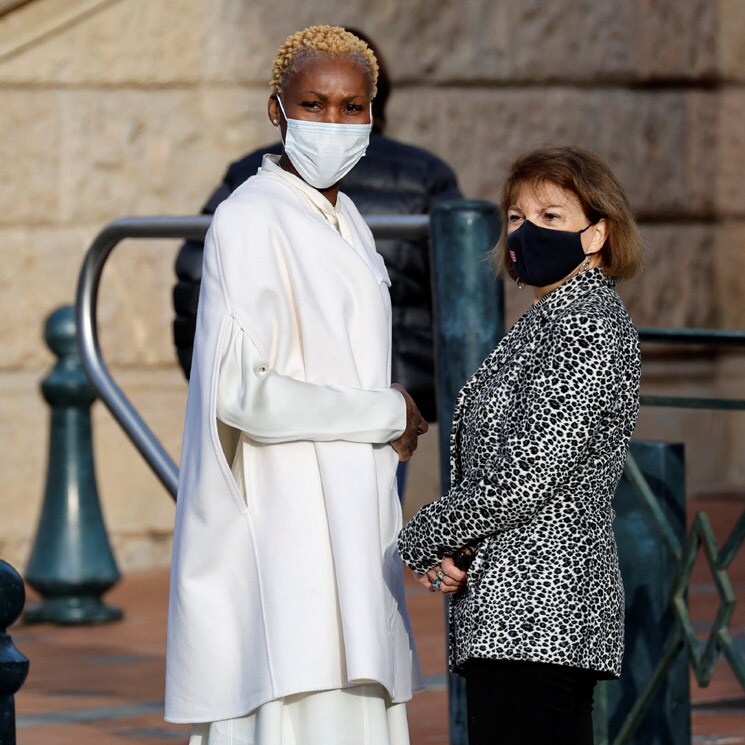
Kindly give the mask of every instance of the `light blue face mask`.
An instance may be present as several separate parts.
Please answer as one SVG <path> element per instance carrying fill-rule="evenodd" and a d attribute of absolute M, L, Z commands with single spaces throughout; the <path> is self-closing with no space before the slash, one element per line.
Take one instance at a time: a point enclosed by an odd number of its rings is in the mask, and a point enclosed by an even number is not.
<path fill-rule="evenodd" d="M 366 152 L 372 127 L 372 113 L 370 113 L 371 122 L 367 124 L 341 124 L 289 119 L 286 115 L 281 99 L 277 96 L 278 103 L 287 123 L 286 137 L 283 142 L 285 152 L 299 175 L 309 184 L 318 189 L 325 189 L 337 183 L 356 165 Z"/>

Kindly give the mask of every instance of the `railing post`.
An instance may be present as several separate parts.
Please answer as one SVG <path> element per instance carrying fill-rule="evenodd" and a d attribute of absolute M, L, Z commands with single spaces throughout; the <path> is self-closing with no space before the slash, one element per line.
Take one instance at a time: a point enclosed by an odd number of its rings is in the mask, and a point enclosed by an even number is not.
<path fill-rule="evenodd" d="M 45 327 L 45 340 L 59 360 L 41 386 L 44 397 L 51 407 L 51 418 L 48 467 L 44 501 L 36 536 L 26 573 L 27 582 L 43 597 L 41 601 L 30 606 L 25 614 L 25 621 L 71 624 L 114 621 L 122 617 L 121 610 L 103 605 L 100 596 L 118 581 L 119 575 L 103 521 L 94 472 L 90 410 L 96 396 L 83 372 L 77 352 L 74 310 L 70 307 L 63 307 L 50 314 Z"/>
<path fill-rule="evenodd" d="M 436 208 L 431 219 L 432 253 L 432 271 L 434 292 L 441 480 L 443 490 L 447 489 L 450 481 L 449 452 L 449 437 L 455 400 L 462 385 L 504 335 L 504 303 L 502 281 L 495 277 L 484 255 L 498 240 L 500 226 L 497 208 L 489 202 L 464 200 L 446 203 Z M 452 745 L 468 745 L 464 680 L 450 673 L 449 681 L 450 741 Z"/>
<path fill-rule="evenodd" d="M 7 630 L 20 615 L 24 605 L 25 593 L 23 581 L 15 569 L 0 559 L 0 745 L 16 745 L 14 696 L 22 686 L 28 673 L 29 663 L 28 659 L 16 649 Z"/>
<path fill-rule="evenodd" d="M 609 742 L 613 743 L 623 730 L 630 735 L 622 740 L 631 745 L 660 745 L 691 742 L 689 677 L 686 654 L 679 654 L 673 658 L 647 708 L 630 720 L 632 709 L 644 692 L 674 639 L 677 623 L 669 600 L 679 567 L 680 557 L 674 554 L 685 544 L 686 525 L 684 448 L 682 444 L 645 441 L 632 441 L 630 453 L 653 493 L 645 496 L 638 493 L 638 487 L 625 475 L 618 487 L 614 502 L 617 515 L 614 525 L 626 598 L 626 645 L 621 680 L 606 683 Z M 650 509 L 643 506 L 644 500 L 654 498 L 658 509 L 658 522 Z"/>

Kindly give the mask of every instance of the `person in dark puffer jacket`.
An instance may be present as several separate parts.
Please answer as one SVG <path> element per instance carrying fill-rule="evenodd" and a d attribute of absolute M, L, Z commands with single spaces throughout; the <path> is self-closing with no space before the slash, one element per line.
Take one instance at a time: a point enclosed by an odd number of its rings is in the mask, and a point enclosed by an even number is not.
<path fill-rule="evenodd" d="M 349 196 L 363 215 L 382 214 L 428 214 L 439 202 L 461 198 L 455 173 L 446 163 L 425 150 L 392 139 L 382 134 L 385 123 L 385 107 L 390 91 L 390 82 L 379 51 L 367 36 L 354 29 L 348 29 L 372 47 L 380 67 L 377 95 L 373 103 L 374 125 L 366 155 L 342 181 L 341 190 Z M 391 280 L 391 299 L 393 310 L 392 380 L 403 385 L 415 400 L 423 417 L 430 422 L 436 421 L 431 287 L 428 241 L 379 240 L 376 245 L 386 264 Z M 179 362 L 187 378 L 190 373 L 196 316 L 202 265 L 203 242 L 188 241 L 181 247 L 176 262 L 177 283 L 172 293 L 176 315 L 173 328 Z M 221 184 L 203 207 L 202 214 L 213 214 L 218 205 L 259 169 L 264 153 L 281 153 L 281 144 L 277 143 L 253 152 L 230 165 Z"/>

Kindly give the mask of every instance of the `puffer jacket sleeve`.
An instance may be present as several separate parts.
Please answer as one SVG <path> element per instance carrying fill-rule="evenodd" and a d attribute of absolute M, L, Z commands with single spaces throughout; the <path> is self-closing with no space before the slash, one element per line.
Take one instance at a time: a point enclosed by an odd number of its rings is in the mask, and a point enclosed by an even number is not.
<path fill-rule="evenodd" d="M 565 315 L 554 322 L 549 341 L 550 348 L 541 353 L 547 362 L 529 386 L 526 405 L 506 424 L 498 450 L 482 459 L 481 465 L 438 500 L 419 509 L 399 535 L 399 547 L 403 561 L 415 571 L 424 572 L 464 545 L 472 544 L 491 534 L 524 526 L 556 494 L 557 488 L 569 479 L 578 462 L 592 445 L 602 421 L 611 410 L 622 371 L 617 369 L 616 335 L 610 319 L 591 318 L 586 315 Z"/>

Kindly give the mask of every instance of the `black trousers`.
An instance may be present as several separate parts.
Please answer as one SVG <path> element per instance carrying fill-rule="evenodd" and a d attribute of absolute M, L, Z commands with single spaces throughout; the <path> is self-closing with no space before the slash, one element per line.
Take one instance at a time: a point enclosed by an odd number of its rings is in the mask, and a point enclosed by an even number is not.
<path fill-rule="evenodd" d="M 596 677 L 592 671 L 559 665 L 534 662 L 471 659 L 465 665 L 469 745 L 593 745 L 592 711 L 593 695 Z"/>

